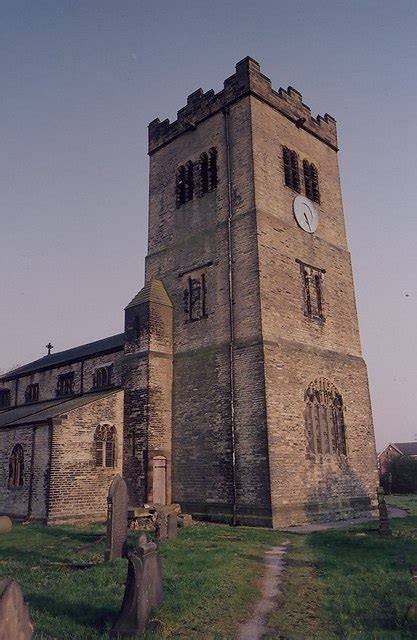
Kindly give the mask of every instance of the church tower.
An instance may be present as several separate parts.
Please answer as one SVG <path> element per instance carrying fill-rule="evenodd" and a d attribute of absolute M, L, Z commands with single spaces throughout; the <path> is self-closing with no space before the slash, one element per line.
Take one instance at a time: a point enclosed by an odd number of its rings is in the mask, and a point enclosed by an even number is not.
<path fill-rule="evenodd" d="M 170 453 L 172 500 L 180 502 L 184 511 L 214 520 L 279 527 L 319 519 L 342 518 L 366 513 L 374 501 L 377 482 L 375 446 L 366 367 L 362 358 L 350 258 L 347 245 L 338 170 L 336 123 L 330 115 L 314 118 L 296 89 L 275 91 L 255 60 L 245 57 L 219 93 L 199 89 L 190 95 L 175 122 L 154 120 L 149 126 L 150 182 L 148 255 L 146 261 L 145 288 L 155 281 L 161 282 L 172 305 L 173 323 L 172 437 Z"/>

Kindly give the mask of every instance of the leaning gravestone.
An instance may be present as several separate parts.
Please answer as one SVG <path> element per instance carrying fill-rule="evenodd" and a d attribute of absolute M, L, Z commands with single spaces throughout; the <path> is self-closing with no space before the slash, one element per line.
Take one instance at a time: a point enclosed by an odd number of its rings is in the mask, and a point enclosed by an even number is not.
<path fill-rule="evenodd" d="M 392 534 L 389 524 L 389 520 L 387 507 L 385 502 L 384 493 L 382 487 L 378 487 L 377 492 L 378 501 L 379 519 L 379 534 L 382 535 L 388 536 Z"/>
<path fill-rule="evenodd" d="M 146 628 L 151 610 L 162 605 L 163 599 L 162 567 L 157 545 L 151 541 L 146 543 L 137 544 L 135 549 L 128 557 L 128 572 L 124 596 L 120 612 L 111 633 L 112 637 L 129 636 L 143 633 Z"/>
<path fill-rule="evenodd" d="M 6 578 L 0 582 L 0 640 L 31 640 L 34 633 L 34 624 L 30 617 L 28 606 L 24 600 L 20 585 L 13 578 Z"/>
<path fill-rule="evenodd" d="M 170 513 L 168 516 L 168 539 L 171 540 L 175 539 L 177 536 L 177 513 Z"/>
<path fill-rule="evenodd" d="M 116 475 L 110 486 L 107 500 L 108 504 L 107 523 L 107 530 L 105 556 L 105 561 L 110 561 L 114 559 L 124 557 L 127 551 L 127 523 L 128 501 L 128 496 L 126 483 L 120 475 Z"/>
<path fill-rule="evenodd" d="M 166 513 L 158 513 L 156 521 L 155 532 L 155 536 L 158 543 L 162 541 L 167 540 L 168 536 L 168 519 Z"/>
<path fill-rule="evenodd" d="M 7 516 L 0 516 L 0 534 L 4 534 L 9 533 L 12 531 L 13 524 L 12 526 L 12 520 Z"/>

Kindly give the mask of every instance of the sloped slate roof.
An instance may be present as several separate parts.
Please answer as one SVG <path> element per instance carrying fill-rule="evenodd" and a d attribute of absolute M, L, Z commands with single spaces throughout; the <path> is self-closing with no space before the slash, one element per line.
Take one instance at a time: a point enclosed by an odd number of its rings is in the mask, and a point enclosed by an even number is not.
<path fill-rule="evenodd" d="M 417 456 L 417 442 L 408 442 L 404 443 L 393 443 L 396 448 L 404 455 Z"/>
<path fill-rule="evenodd" d="M 139 292 L 127 306 L 126 309 L 133 307 L 145 302 L 152 302 L 161 304 L 172 307 L 172 303 L 161 280 L 153 279 L 142 288 Z"/>
<path fill-rule="evenodd" d="M 10 426 L 14 426 L 44 422 L 50 419 L 67 413 L 82 406 L 101 399 L 121 390 L 117 388 L 115 389 L 105 390 L 70 398 L 58 398 L 54 400 L 16 407 L 0 412 L 0 427 Z"/>
<path fill-rule="evenodd" d="M 0 376 L 0 380 L 7 380 L 36 371 L 47 369 L 66 363 L 78 361 L 84 358 L 105 352 L 123 348 L 124 344 L 124 332 L 113 336 L 89 343 L 60 352 L 52 353 Z"/>

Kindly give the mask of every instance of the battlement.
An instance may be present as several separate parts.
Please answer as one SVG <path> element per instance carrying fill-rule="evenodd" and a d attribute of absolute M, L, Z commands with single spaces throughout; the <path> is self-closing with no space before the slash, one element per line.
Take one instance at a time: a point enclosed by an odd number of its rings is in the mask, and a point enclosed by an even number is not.
<path fill-rule="evenodd" d="M 312 117 L 310 108 L 302 102 L 302 94 L 291 86 L 286 90 L 281 88 L 276 92 L 272 87 L 271 80 L 260 72 L 260 64 L 250 57 L 246 57 L 236 64 L 236 72 L 224 81 L 224 88 L 216 94 L 213 89 L 206 92 L 199 88 L 188 96 L 186 105 L 177 112 L 177 120 L 171 122 L 167 119 L 161 122 L 158 117 L 149 124 L 149 153 L 153 152 L 187 130 L 194 129 L 200 122 L 246 95 L 252 95 L 265 102 L 293 121 L 296 126 L 304 129 L 322 140 L 333 148 L 337 149 L 337 135 L 335 119 L 327 113 L 323 116 Z"/>

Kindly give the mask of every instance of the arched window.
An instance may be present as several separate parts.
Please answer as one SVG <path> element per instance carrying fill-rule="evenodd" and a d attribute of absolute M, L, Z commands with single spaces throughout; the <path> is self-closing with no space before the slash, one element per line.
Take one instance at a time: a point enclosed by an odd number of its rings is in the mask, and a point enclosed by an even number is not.
<path fill-rule="evenodd" d="M 327 454 L 346 455 L 345 429 L 343 403 L 341 395 L 333 384 L 326 379 L 320 378 L 310 383 L 305 394 L 305 423 L 309 453 L 320 454 Z"/>
<path fill-rule="evenodd" d="M 194 190 L 194 167 L 192 162 L 188 161 L 186 165 L 186 181 L 185 198 L 186 202 L 193 200 Z"/>
<path fill-rule="evenodd" d="M 9 486 L 23 486 L 24 459 L 24 455 L 22 446 L 20 444 L 16 444 L 13 449 L 9 461 Z"/>
<path fill-rule="evenodd" d="M 320 195 L 318 181 L 318 173 L 316 168 L 314 164 L 310 163 L 306 160 L 303 160 L 303 165 L 305 188 L 306 196 L 311 200 L 319 204 L 320 204 Z"/>
<path fill-rule="evenodd" d="M 286 147 L 283 147 L 283 161 L 285 184 L 290 188 L 295 191 L 300 192 L 300 183 L 298 161 L 298 157 L 295 151 L 290 150 Z"/>
<path fill-rule="evenodd" d="M 217 151 L 214 147 L 209 150 L 208 171 L 208 190 L 214 190 L 217 186 L 218 179 L 217 178 Z"/>
<path fill-rule="evenodd" d="M 111 468 L 115 466 L 116 452 L 116 427 L 108 424 L 102 424 L 97 427 L 94 435 L 95 449 L 95 467 L 109 467 Z"/>
<path fill-rule="evenodd" d="M 180 166 L 177 170 L 176 177 L 176 204 L 177 208 L 184 204 L 186 201 L 186 170 L 184 166 Z"/>
<path fill-rule="evenodd" d="M 202 196 L 209 191 L 209 165 L 208 154 L 205 152 L 200 155 L 200 196 Z"/>

